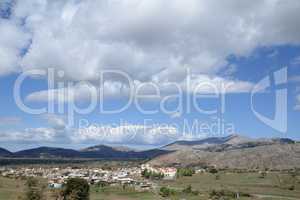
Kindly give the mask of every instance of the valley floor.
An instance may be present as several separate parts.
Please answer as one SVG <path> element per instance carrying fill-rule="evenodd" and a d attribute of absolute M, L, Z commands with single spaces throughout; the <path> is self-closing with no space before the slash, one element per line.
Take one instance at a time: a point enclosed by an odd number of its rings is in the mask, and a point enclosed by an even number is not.
<path fill-rule="evenodd" d="M 156 191 L 148 192 L 136 192 L 133 188 L 111 187 L 99 188 L 91 186 L 91 200 L 149 200 L 164 199 L 158 193 L 160 187 L 166 186 L 175 190 L 180 191 L 187 186 L 191 185 L 193 189 L 199 191 L 199 195 L 187 195 L 179 194 L 168 197 L 167 199 L 177 200 L 178 199 L 197 200 L 201 199 L 205 200 L 209 199 L 209 192 L 213 190 L 225 190 L 240 193 L 247 193 L 252 195 L 252 197 L 240 197 L 241 200 L 259 199 L 266 200 L 293 200 L 300 199 L 300 177 L 285 173 L 273 172 L 268 173 L 265 177 L 261 177 L 259 173 L 239 173 L 219 172 L 218 175 L 208 173 L 198 174 L 191 177 L 185 177 L 177 179 L 173 181 L 160 181 L 156 182 L 157 187 Z M 24 193 L 24 181 L 0 177 L 0 200 L 16 200 L 20 199 Z M 47 199 L 52 200 L 53 196 L 52 191 L 47 190 Z"/>

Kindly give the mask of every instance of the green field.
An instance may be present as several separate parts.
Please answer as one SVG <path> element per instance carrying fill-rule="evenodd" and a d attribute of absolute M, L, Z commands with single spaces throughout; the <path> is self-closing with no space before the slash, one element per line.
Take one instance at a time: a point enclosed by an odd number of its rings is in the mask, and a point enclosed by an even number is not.
<path fill-rule="evenodd" d="M 193 188 L 198 190 L 202 193 L 205 194 L 214 189 L 219 190 L 223 189 L 228 190 L 235 192 L 242 192 L 254 195 L 260 197 L 263 199 L 300 199 L 300 181 L 299 177 L 294 177 L 288 174 L 278 173 L 268 173 L 265 178 L 261 178 L 261 176 L 257 173 L 232 173 L 220 172 L 217 179 L 215 175 L 207 173 L 194 175 L 193 177 L 185 177 L 178 179 L 175 181 L 166 181 L 160 184 L 167 185 L 174 188 L 182 188 L 185 186 L 190 184 Z M 292 185 L 294 187 L 292 191 L 291 189 Z"/>
<path fill-rule="evenodd" d="M 263 178 L 257 173 L 237 173 L 219 172 L 217 179 L 216 175 L 207 173 L 197 174 L 191 177 L 183 177 L 173 181 L 162 181 L 156 182 L 157 186 L 156 190 L 149 192 L 138 192 L 128 186 L 125 190 L 121 187 L 107 187 L 103 188 L 91 187 L 91 200 L 147 200 L 164 199 L 158 194 L 160 186 L 166 186 L 177 191 L 180 191 L 188 185 L 191 185 L 193 189 L 199 191 L 199 195 L 185 195 L 179 192 L 165 199 L 170 199 L 205 200 L 209 199 L 209 192 L 214 189 L 218 191 L 223 189 L 224 190 L 231 191 L 237 193 L 247 193 L 253 195 L 252 197 L 240 197 L 241 200 L 259 199 L 268 200 L 293 200 L 300 199 L 300 177 L 289 175 L 291 174 L 277 173 L 269 173 Z M 14 200 L 21 199 L 24 192 L 24 182 L 25 181 L 5 178 L 0 178 L 0 200 Z M 50 189 L 47 193 L 47 199 L 52 200 L 51 193 Z"/>

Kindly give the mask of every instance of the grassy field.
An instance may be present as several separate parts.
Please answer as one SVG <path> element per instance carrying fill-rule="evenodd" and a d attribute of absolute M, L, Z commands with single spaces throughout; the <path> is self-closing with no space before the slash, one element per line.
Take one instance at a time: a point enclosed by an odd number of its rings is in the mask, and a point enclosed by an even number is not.
<path fill-rule="evenodd" d="M 193 177 L 186 177 L 180 178 L 175 181 L 165 181 L 160 184 L 175 188 L 182 188 L 185 186 L 190 184 L 193 188 L 198 190 L 202 193 L 207 193 L 213 189 L 218 190 L 224 189 L 236 192 L 240 192 L 257 195 L 258 197 L 262 197 L 262 199 L 289 199 L 285 197 L 300 199 L 300 177 L 294 177 L 288 174 L 274 173 L 268 173 L 265 178 L 261 178 L 261 176 L 257 173 L 232 173 L 220 172 L 217 179 L 215 175 L 206 173 L 194 175 Z M 294 187 L 292 191 L 292 186 Z"/>
<path fill-rule="evenodd" d="M 101 189 L 102 188 L 91 187 L 91 200 L 149 200 L 164 199 L 158 193 L 158 189 L 162 186 L 166 186 L 175 190 L 180 191 L 188 185 L 191 185 L 193 189 L 199 191 L 199 195 L 185 195 L 181 193 L 177 193 L 177 194 L 168 198 L 174 200 L 180 199 L 193 200 L 205 200 L 209 199 L 209 192 L 212 190 L 226 190 L 238 193 L 246 193 L 254 195 L 256 197 L 240 197 L 241 200 L 259 199 L 268 200 L 293 200 L 300 199 L 300 177 L 279 173 L 269 173 L 263 178 L 257 173 L 233 173 L 219 172 L 217 177 L 213 174 L 203 173 L 205 174 L 197 174 L 191 177 L 183 177 L 173 181 L 163 181 L 157 182 L 157 190 L 152 192 L 138 192 L 129 187 L 124 190 L 122 187 L 108 187 Z M 0 200 L 16 200 L 20 199 L 24 192 L 24 181 L 5 178 L 0 178 Z M 51 191 L 47 191 L 47 199 L 52 200 L 51 195 Z"/>
<path fill-rule="evenodd" d="M 12 179 L 4 178 L 0 178 L 0 199 L 7 200 L 15 200 L 20 199 L 21 195 L 23 194 L 24 188 L 24 183 L 23 181 L 19 181 Z"/>
<path fill-rule="evenodd" d="M 139 199 L 148 200 L 159 199 L 159 196 L 151 192 L 138 192 L 136 191 L 132 188 L 128 188 L 124 190 L 120 187 L 106 187 L 108 188 L 104 188 L 103 190 L 95 188 L 92 188 L 91 193 L 91 200 L 141 200 Z"/>

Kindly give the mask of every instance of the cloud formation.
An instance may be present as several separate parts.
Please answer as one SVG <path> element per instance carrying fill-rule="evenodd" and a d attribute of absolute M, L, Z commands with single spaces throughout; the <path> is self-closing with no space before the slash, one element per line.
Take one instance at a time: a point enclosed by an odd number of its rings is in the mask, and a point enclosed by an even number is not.
<path fill-rule="evenodd" d="M 96 141 L 100 143 L 117 144 L 128 144 L 151 145 L 159 145 L 166 144 L 170 142 L 174 141 L 182 135 L 176 127 L 166 126 L 147 126 L 143 125 L 125 124 L 127 125 L 113 126 L 109 125 L 105 126 L 90 126 L 85 128 L 81 128 L 74 132 L 71 138 L 73 142 L 87 142 Z"/>
<path fill-rule="evenodd" d="M 58 133 L 55 129 L 51 128 L 40 127 L 38 128 L 26 128 L 25 130 L 21 131 L 9 130 L 1 131 L 0 134 L 0 141 L 3 142 L 16 142 L 20 141 L 25 142 L 51 142 L 55 141 L 55 139 Z"/>
<path fill-rule="evenodd" d="M 52 127 L 27 128 L 21 131 L 11 130 L 0 131 L 0 142 L 35 142 L 42 143 L 40 142 L 55 143 L 61 141 L 67 142 L 71 144 L 85 143 L 96 144 L 124 144 L 131 145 L 129 144 L 150 145 L 164 145 L 177 140 L 178 139 L 183 138 L 183 134 L 175 127 L 163 125 L 147 126 L 143 125 L 129 124 L 116 126 L 112 125 L 108 125 L 96 126 L 92 125 L 84 128 L 74 129 L 76 128 L 68 129 L 62 129 L 62 121 L 57 121 L 58 117 L 50 117 L 53 122 L 49 122 L 56 125 Z"/>
<path fill-rule="evenodd" d="M 141 81 L 150 81 L 154 79 L 160 81 L 182 81 L 184 78 L 181 71 L 189 67 L 194 74 L 205 74 L 216 75 L 228 66 L 227 57 L 231 55 L 243 56 L 247 55 L 257 47 L 264 46 L 287 44 L 299 44 L 300 40 L 299 32 L 300 28 L 299 16 L 300 2 L 296 0 L 258 0 L 250 2 L 231 0 L 225 2 L 197 0 L 175 0 L 171 3 L 165 0 L 125 1 L 96 1 L 88 0 L 84 1 L 76 0 L 63 1 L 53 0 L 17 0 L 13 7 L 9 18 L 0 20 L 0 27 L 5 36 L 0 39 L 0 51 L 3 56 L 0 62 L 0 73 L 3 74 L 20 70 L 28 70 L 34 68 L 46 68 L 53 67 L 60 70 L 64 70 L 68 79 L 77 80 L 93 80 L 99 71 L 106 69 L 114 69 L 121 70 L 129 74 L 133 79 Z M 20 52 L 26 45 L 30 44 L 24 55 L 20 57 Z"/>
<path fill-rule="evenodd" d="M 46 119 L 48 124 L 53 128 L 60 131 L 61 130 L 65 130 L 63 129 L 67 128 L 67 125 L 65 121 L 66 121 L 64 117 L 53 114 L 47 114 L 43 116 L 44 118 L 45 119 Z"/>
<path fill-rule="evenodd" d="M 300 0 L 257 0 L 249 1 L 229 0 L 225 1 L 213 0 L 175 0 L 171 2 L 167 0 L 133 0 L 129 1 L 113 0 L 17 0 L 13 1 L 3 0 L 0 4 L 0 76 L 35 69 L 44 69 L 53 68 L 58 71 L 64 71 L 64 81 L 90 81 L 92 85 L 81 85 L 69 88 L 55 88 L 27 94 L 26 100 L 33 102 L 44 102 L 48 101 L 65 102 L 75 99 L 80 100 L 88 99 L 91 90 L 97 93 L 102 89 L 106 91 L 104 96 L 111 97 L 129 96 L 133 90 L 145 83 L 152 83 L 158 85 L 163 96 L 174 92 L 174 87 L 170 87 L 169 83 L 174 82 L 185 92 L 189 93 L 193 92 L 206 93 L 211 92 L 211 87 L 196 88 L 203 82 L 214 86 L 220 90 L 225 84 L 227 93 L 249 92 L 253 86 L 251 82 L 240 80 L 232 73 L 240 66 L 232 66 L 228 58 L 232 56 L 248 56 L 256 49 L 263 46 L 294 45 L 300 45 Z M 127 127 L 113 127 L 107 128 L 112 137 L 102 137 L 103 130 L 96 130 L 88 135 L 79 130 L 75 130 L 72 140 L 100 140 L 111 142 L 130 141 L 122 134 L 137 132 L 135 142 L 146 143 L 152 143 L 159 140 L 165 142 L 169 141 L 168 137 L 158 135 L 160 130 L 131 125 Z M 1 133 L 1 139 L 48 140 L 54 140 L 62 131 L 66 131 L 64 120 L 56 116 L 46 116 L 51 128 L 39 128 L 27 129 L 23 132 L 14 131 Z M 116 70 L 124 72 L 133 80 L 134 88 L 130 88 L 128 84 L 121 78 L 117 76 L 108 76 L 104 84 L 100 85 L 95 84 L 100 72 L 105 70 Z M 171 134 L 170 138 L 176 138 L 177 130 L 165 130 L 166 135 Z M 300 99 L 298 95 L 295 109 L 300 109 Z M 153 89 L 146 87 L 143 92 L 152 94 Z M 299 58 L 294 58 L 293 65 L 299 64 Z M 185 85 L 188 78 L 192 79 L 190 85 Z M 144 128 L 147 136 L 142 136 L 142 129 Z M 185 73 L 187 69 L 191 71 L 192 76 Z M 295 76 L 291 81 L 299 81 Z M 177 117 L 178 113 L 172 117 Z"/>
<path fill-rule="evenodd" d="M 129 84 L 118 81 L 110 81 L 106 82 L 102 85 L 94 85 L 82 83 L 66 88 L 52 89 L 39 91 L 28 94 L 25 98 L 26 101 L 31 102 L 48 102 L 63 103 L 79 101 L 89 101 L 103 99 L 127 97 L 128 98 L 133 98 L 140 95 L 147 95 L 143 100 L 158 99 L 168 96 L 166 95 L 179 95 L 186 93 L 191 95 L 213 93 L 213 94 L 234 93 L 239 93 L 250 92 L 254 85 L 252 83 L 244 81 L 226 79 L 219 77 L 212 77 L 205 75 L 190 75 L 180 82 L 170 82 L 166 81 L 162 82 L 153 81 L 147 82 L 143 82 L 131 80 L 133 84 Z M 150 97 L 155 95 L 157 98 Z"/>

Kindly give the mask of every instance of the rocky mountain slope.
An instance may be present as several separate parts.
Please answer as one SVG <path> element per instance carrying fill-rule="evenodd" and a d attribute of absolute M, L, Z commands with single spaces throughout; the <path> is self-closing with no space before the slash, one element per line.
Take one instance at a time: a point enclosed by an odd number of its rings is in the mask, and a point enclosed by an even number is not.
<path fill-rule="evenodd" d="M 274 169 L 288 169 L 300 167 L 300 144 L 290 139 L 249 139 L 236 135 L 219 138 L 208 138 L 203 140 L 190 142 L 186 141 L 175 142 L 162 148 L 165 149 L 171 149 L 176 151 L 163 155 L 159 156 L 148 162 L 153 165 L 162 165 L 166 166 L 175 165 L 188 166 L 193 165 L 214 166 L 218 168 L 250 169 L 263 169 L 267 168 Z"/>

